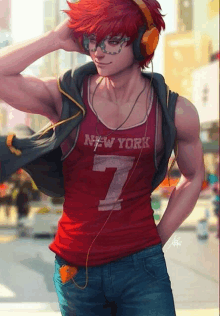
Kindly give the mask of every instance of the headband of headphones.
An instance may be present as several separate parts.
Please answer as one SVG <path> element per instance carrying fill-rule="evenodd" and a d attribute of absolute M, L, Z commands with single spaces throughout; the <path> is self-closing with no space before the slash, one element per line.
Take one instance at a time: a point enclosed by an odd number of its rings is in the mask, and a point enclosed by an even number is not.
<path fill-rule="evenodd" d="M 146 24 L 139 28 L 137 38 L 134 40 L 133 45 L 133 50 L 134 56 L 137 61 L 142 61 L 146 59 L 146 54 L 149 55 L 153 54 L 157 46 L 159 39 L 159 32 L 154 23 L 150 11 L 146 5 L 142 0 L 132 0 L 139 8 L 143 14 L 146 20 Z M 86 49 L 83 43 L 83 47 L 85 51 L 87 51 Z M 89 52 L 86 53 L 89 55 Z"/>
<path fill-rule="evenodd" d="M 146 18 L 149 29 L 150 29 L 150 28 L 151 25 L 155 26 L 151 15 L 150 11 L 146 5 L 142 0 L 133 0 L 133 2 L 135 2 L 138 6 L 140 10 L 141 10 L 145 17 Z"/>
<path fill-rule="evenodd" d="M 146 53 L 148 55 L 149 55 L 153 54 L 157 46 L 159 39 L 159 32 L 157 28 L 155 26 L 150 11 L 146 5 L 142 0 L 132 0 L 133 2 L 137 4 L 139 8 L 142 12 L 146 20 L 147 24 L 140 28 L 138 32 L 138 36 L 133 43 L 133 49 L 134 55 L 136 60 L 141 61 L 142 61 L 146 58 Z M 141 48 L 141 43 L 144 48 L 145 54 L 142 53 Z"/>

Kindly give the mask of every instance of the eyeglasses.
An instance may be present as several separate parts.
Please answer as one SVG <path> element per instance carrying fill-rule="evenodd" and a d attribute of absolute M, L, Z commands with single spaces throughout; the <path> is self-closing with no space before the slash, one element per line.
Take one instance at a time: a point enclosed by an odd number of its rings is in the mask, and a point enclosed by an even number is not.
<path fill-rule="evenodd" d="M 129 41 L 130 39 L 129 37 L 125 37 L 117 36 L 114 37 L 108 36 L 102 41 L 98 44 L 97 45 L 96 38 L 93 34 L 89 38 L 88 36 L 84 34 L 83 39 L 84 46 L 86 50 L 94 53 L 99 45 L 103 53 L 114 55 L 119 53 L 121 52 L 123 43 Z"/>

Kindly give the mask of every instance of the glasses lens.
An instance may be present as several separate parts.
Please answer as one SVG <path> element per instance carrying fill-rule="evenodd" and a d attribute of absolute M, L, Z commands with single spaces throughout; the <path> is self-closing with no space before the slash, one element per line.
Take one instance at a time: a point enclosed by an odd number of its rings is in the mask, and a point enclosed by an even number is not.
<path fill-rule="evenodd" d="M 96 49 L 96 42 L 95 38 L 90 38 L 89 41 L 89 50 L 91 51 L 95 51 Z"/>
<path fill-rule="evenodd" d="M 115 54 L 119 53 L 120 50 L 122 45 L 121 46 L 122 42 L 122 39 L 120 38 L 114 38 L 110 39 L 106 39 L 104 43 L 105 45 L 105 50 L 109 53 Z"/>
<path fill-rule="evenodd" d="M 99 43 L 99 45 L 104 53 L 115 54 L 119 53 L 121 49 L 123 43 L 127 41 L 130 38 L 123 38 L 119 36 L 115 36 L 117 37 L 109 38 L 109 37 L 105 39 L 105 40 Z M 90 36 L 92 37 L 88 38 L 88 45 L 89 51 L 96 51 L 97 48 L 97 44 L 95 36 Z"/>

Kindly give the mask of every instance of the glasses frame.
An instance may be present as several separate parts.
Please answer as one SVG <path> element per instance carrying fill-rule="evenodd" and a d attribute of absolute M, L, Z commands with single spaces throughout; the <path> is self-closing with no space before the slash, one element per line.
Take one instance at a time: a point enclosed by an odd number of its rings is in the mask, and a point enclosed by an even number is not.
<path fill-rule="evenodd" d="M 108 52 L 106 49 L 105 41 L 112 38 L 110 35 L 105 38 L 98 44 L 96 44 L 94 49 L 89 49 L 89 45 L 90 37 L 85 34 L 83 36 L 83 41 L 85 49 L 89 52 L 94 52 L 96 51 L 98 46 L 101 48 L 102 52 L 107 54 L 114 55 L 120 53 L 122 49 L 122 46 L 124 42 L 128 42 L 130 39 L 130 37 L 123 37 L 120 42 L 119 45 L 120 45 L 119 50 L 118 52 Z"/>

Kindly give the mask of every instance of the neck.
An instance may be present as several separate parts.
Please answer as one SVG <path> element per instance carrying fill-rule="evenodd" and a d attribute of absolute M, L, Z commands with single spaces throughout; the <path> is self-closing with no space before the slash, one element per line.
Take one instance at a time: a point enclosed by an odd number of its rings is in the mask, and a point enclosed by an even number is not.
<path fill-rule="evenodd" d="M 139 92 L 143 89 L 145 82 L 145 80 L 142 75 L 141 70 L 142 69 L 138 68 L 137 64 L 133 64 L 132 66 L 117 74 L 108 76 L 103 79 L 103 88 L 107 89 L 107 93 L 112 102 L 119 104 L 132 103 L 132 102 L 136 97 Z"/>

